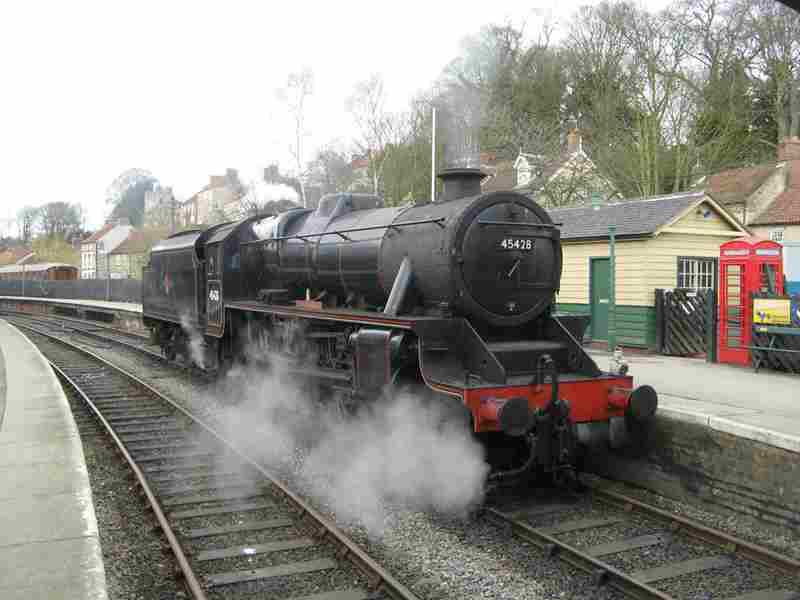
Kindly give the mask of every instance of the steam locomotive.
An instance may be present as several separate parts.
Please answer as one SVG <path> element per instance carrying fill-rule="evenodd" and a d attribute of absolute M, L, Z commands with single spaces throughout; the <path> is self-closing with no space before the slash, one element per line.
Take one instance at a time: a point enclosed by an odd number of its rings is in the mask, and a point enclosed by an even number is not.
<path fill-rule="evenodd" d="M 389 389 L 415 385 L 459 416 L 486 445 L 494 480 L 530 472 L 549 472 L 559 479 L 571 475 L 582 452 L 600 447 L 623 448 L 655 415 L 658 395 L 649 385 L 636 388 L 626 371 L 602 372 L 580 343 L 589 318 L 554 314 L 554 303 L 562 272 L 560 232 L 545 210 L 529 198 L 513 192 L 481 193 L 479 169 L 448 169 L 441 173 L 443 196 L 432 202 L 384 208 L 376 195 L 342 193 L 324 196 L 317 209 L 295 209 L 276 215 L 256 216 L 206 229 L 175 234 L 155 246 L 143 274 L 143 316 L 154 340 L 169 359 L 188 354 L 191 330 L 202 336 L 202 364 L 210 370 L 222 369 L 244 356 L 251 345 L 268 343 L 270 351 L 283 353 L 290 367 L 330 391 L 344 409 L 351 410 L 382 396 Z M 283 335 L 289 327 L 296 335 Z"/>

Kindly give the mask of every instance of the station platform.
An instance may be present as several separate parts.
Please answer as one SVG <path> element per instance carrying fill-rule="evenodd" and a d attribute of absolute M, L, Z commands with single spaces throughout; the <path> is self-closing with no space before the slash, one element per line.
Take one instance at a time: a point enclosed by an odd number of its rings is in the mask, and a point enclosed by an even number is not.
<path fill-rule="evenodd" d="M 764 369 L 757 373 L 750 367 L 705 362 L 701 359 L 663 356 L 659 355 L 626 353 L 624 359 L 629 365 L 629 374 L 633 376 L 635 385 L 650 384 L 659 394 L 659 414 L 681 421 L 702 425 L 712 429 L 800 454 L 800 376 Z M 588 351 L 603 370 L 609 368 L 610 353 L 589 347 Z"/>
<path fill-rule="evenodd" d="M 0 597 L 5 600 L 38 598 L 107 600 L 105 573 L 89 479 L 78 431 L 65 395 L 54 373 L 39 350 L 17 329 L 0 318 Z"/>
<path fill-rule="evenodd" d="M 139 315 L 143 312 L 141 303 L 120 302 L 113 302 L 97 300 L 85 300 L 50 298 L 26 297 L 14 296 L 0 296 L 0 301 L 8 301 L 70 306 L 75 307 L 94 309 L 104 311 L 112 311 Z"/>

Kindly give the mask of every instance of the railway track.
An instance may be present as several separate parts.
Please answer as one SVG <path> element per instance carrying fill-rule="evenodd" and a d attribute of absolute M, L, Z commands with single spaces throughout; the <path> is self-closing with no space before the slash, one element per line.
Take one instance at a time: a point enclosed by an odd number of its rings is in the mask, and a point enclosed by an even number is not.
<path fill-rule="evenodd" d="M 361 600 L 385 598 L 412 600 L 416 597 L 335 526 L 253 460 L 238 450 L 234 443 L 136 377 L 108 363 L 102 357 L 56 337 L 51 332 L 18 318 L 15 323 L 37 344 L 65 384 L 80 396 L 127 462 L 177 562 L 186 590 L 196 599 L 251 597 L 253 593 L 294 600 Z"/>
<path fill-rule="evenodd" d="M 628 598 L 668 600 L 800 600 L 800 566 L 800 562 L 594 484 L 588 495 L 531 503 L 530 498 L 511 509 L 487 508 L 484 514 L 544 551 L 548 557 L 556 557 L 590 574 L 598 588 L 608 587 Z M 111 410 L 111 425 L 135 419 L 147 432 L 124 432 L 118 443 L 130 445 L 133 462 L 141 451 L 148 466 L 160 469 L 149 476 L 155 482 L 151 493 L 164 499 L 168 510 L 180 496 L 184 485 L 190 508 L 164 513 L 167 520 L 172 519 L 179 544 L 209 548 L 187 558 L 209 564 L 234 558 L 229 556 L 206 554 L 220 548 L 207 538 L 185 538 L 185 532 L 198 517 L 184 517 L 193 510 L 209 510 L 201 494 L 218 494 L 220 503 L 244 503 L 252 517 L 262 516 L 258 508 L 248 509 L 254 491 L 237 487 L 241 480 L 253 481 L 261 477 L 267 488 L 270 477 L 242 456 L 238 460 L 254 469 L 254 474 L 238 476 L 235 469 L 203 476 L 201 461 L 212 454 L 201 437 L 205 436 L 222 451 L 225 445 L 206 427 L 174 405 L 163 415 L 153 407 L 169 400 L 152 400 L 158 393 L 133 377 L 134 388 L 144 390 L 129 407 L 117 399 L 96 408 Z M 41 327 L 60 327 L 60 331 L 91 337 L 101 342 L 114 343 L 161 360 L 160 354 L 147 349 L 145 339 L 128 341 L 126 336 L 89 323 L 59 322 L 58 318 L 26 317 L 17 320 L 17 325 L 42 332 Z M 749 591 L 731 594 L 715 589 L 714 581 L 728 577 L 731 571 L 756 567 L 768 575 L 748 578 L 756 583 L 742 585 Z M 219 581 L 206 569 L 200 569 L 200 580 L 213 589 Z M 230 554 L 234 549 L 262 551 L 259 543 L 222 548 Z M 701 581 L 709 591 L 686 594 L 686 586 L 693 587 L 692 581 Z M 154 419 L 171 419 L 185 423 L 185 429 L 166 420 L 163 428 L 154 427 Z M 319 600 L 342 600 L 367 596 L 321 596 Z M 173 463 L 181 472 L 173 477 L 166 470 Z M 367 577 L 365 590 L 374 589 L 376 579 Z M 268 542 L 263 552 L 284 552 L 270 547 Z M 237 513 L 229 513 L 231 522 L 242 517 Z M 112 372 L 115 368 L 106 364 L 102 373 Z M 388 592 L 389 597 L 411 597 Z M 126 413 L 135 404 L 139 412 Z M 70 379 L 80 385 L 79 374 Z M 296 538 L 308 542 L 300 532 Z M 774 586 L 773 574 L 780 585 Z M 52 346 L 62 342 L 49 340 Z M 291 505 L 296 497 L 289 496 Z"/>
<path fill-rule="evenodd" d="M 542 550 L 549 557 L 556 557 L 589 574 L 597 588 L 608 587 L 628 598 L 639 600 L 674 600 L 681 598 L 704 600 L 800 600 L 800 568 L 800 562 L 785 556 L 608 489 L 601 484 L 591 484 L 588 493 L 547 499 L 543 502 L 514 502 L 510 508 L 486 508 L 486 516 Z M 748 589 L 730 594 L 725 587 Z"/>
<path fill-rule="evenodd" d="M 160 361 L 165 360 L 161 352 L 151 345 L 146 337 L 136 334 L 120 330 L 104 324 L 66 316 L 36 315 L 3 309 L 0 313 L 9 316 L 21 322 L 48 327 L 52 327 L 62 333 L 75 333 L 102 342 L 107 342 L 119 345 L 131 350 Z"/>

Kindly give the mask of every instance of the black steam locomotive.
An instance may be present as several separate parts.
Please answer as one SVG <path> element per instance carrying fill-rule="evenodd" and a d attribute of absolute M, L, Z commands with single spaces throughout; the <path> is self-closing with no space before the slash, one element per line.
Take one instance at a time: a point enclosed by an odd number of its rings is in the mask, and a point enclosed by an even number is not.
<path fill-rule="evenodd" d="M 654 416 L 657 403 L 656 392 L 646 385 L 634 390 L 631 376 L 602 372 L 578 342 L 588 323 L 585 316 L 555 316 L 553 309 L 563 267 L 559 230 L 543 209 L 527 197 L 511 192 L 480 193 L 481 171 L 452 168 L 441 173 L 444 194 L 435 202 L 383 208 L 375 195 L 341 193 L 325 196 L 316 210 L 299 209 L 177 234 L 156 245 L 144 273 L 144 319 L 166 356 L 187 355 L 191 330 L 202 336 L 203 366 L 217 370 L 244 356 L 251 345 L 269 343 L 271 351 L 282 352 L 297 371 L 332 390 L 343 407 L 353 409 L 397 386 L 418 385 L 440 401 L 458 406 L 476 435 L 485 440 L 498 468 L 495 477 L 536 469 L 558 474 L 571 472 L 580 449 L 601 445 L 618 448 L 628 444 L 631 433 Z M 278 334 L 294 326 L 294 341 Z"/>

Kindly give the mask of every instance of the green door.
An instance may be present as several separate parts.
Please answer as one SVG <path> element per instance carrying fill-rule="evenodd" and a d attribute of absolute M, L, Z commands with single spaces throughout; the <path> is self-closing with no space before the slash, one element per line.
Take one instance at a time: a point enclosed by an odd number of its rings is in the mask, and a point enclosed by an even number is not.
<path fill-rule="evenodd" d="M 608 258 L 593 258 L 591 261 L 591 278 L 590 282 L 591 296 L 591 331 L 593 340 L 607 340 L 608 333 L 609 301 L 609 280 L 610 270 Z"/>

